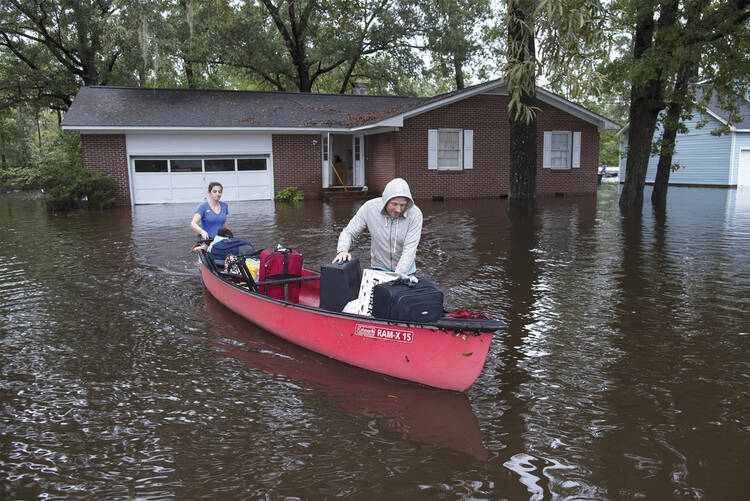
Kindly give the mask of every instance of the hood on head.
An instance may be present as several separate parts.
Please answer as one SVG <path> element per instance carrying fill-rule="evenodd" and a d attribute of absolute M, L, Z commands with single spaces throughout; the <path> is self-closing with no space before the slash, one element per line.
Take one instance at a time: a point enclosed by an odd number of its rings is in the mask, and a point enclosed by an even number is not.
<path fill-rule="evenodd" d="M 395 197 L 404 197 L 408 199 L 406 210 L 412 207 L 414 204 L 408 184 L 403 178 L 395 178 L 388 183 L 383 191 L 381 212 L 385 212 L 386 203 Z"/>

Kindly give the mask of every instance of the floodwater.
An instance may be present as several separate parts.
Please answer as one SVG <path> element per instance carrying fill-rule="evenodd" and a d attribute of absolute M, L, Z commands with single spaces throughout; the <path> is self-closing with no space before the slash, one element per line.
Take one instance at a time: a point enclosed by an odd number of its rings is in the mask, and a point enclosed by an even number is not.
<path fill-rule="evenodd" d="M 203 291 L 194 257 L 187 253 L 195 235 L 187 229 L 194 205 L 149 206 L 67 215 L 47 215 L 40 200 L 27 194 L 0 195 L 0 498 L 5 499 L 424 499 L 749 499 L 750 445 L 750 191 L 670 187 L 667 218 L 655 217 L 647 204 L 642 220 L 622 220 L 617 209 L 618 185 L 602 185 L 597 197 L 544 199 L 536 216 L 509 217 L 503 200 L 422 202 L 426 222 L 418 255 L 419 271 L 443 289 L 449 309 L 481 310 L 508 321 L 509 331 L 494 338 L 483 372 L 467 393 L 435 390 L 350 367 L 283 342 L 228 311 Z M 283 244 L 300 250 L 311 269 L 333 257 L 337 235 L 358 204 L 308 202 L 295 209 L 265 202 L 231 202 L 230 227 L 262 248 Z M 356 253 L 368 263 L 365 238 Z"/>

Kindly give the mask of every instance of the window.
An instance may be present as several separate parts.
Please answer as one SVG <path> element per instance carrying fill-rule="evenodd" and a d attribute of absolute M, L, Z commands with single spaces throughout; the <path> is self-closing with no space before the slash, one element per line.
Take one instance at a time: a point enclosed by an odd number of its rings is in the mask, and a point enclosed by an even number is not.
<path fill-rule="evenodd" d="M 202 172 L 202 161 L 199 159 L 170 159 L 171 172 Z"/>
<path fill-rule="evenodd" d="M 239 171 L 262 171 L 266 170 L 266 159 L 262 158 L 242 158 L 237 160 L 237 166 Z"/>
<path fill-rule="evenodd" d="M 355 161 L 359 161 L 360 159 L 360 139 L 357 135 L 354 139 L 354 143 L 355 151 L 354 150 Z"/>
<path fill-rule="evenodd" d="M 267 171 L 268 157 L 260 157 L 251 158 L 206 158 L 194 157 L 165 159 L 153 158 L 133 158 L 134 172 L 139 173 L 166 173 L 170 172 L 175 174 L 190 173 L 213 172 L 258 171 Z"/>
<path fill-rule="evenodd" d="M 544 131 L 543 156 L 543 167 L 550 169 L 568 169 L 580 167 L 581 132 L 561 131 Z"/>
<path fill-rule="evenodd" d="M 205 159 L 205 172 L 228 171 L 235 171 L 235 163 L 234 159 Z"/>
<path fill-rule="evenodd" d="M 168 170 L 167 164 L 167 160 L 146 159 L 140 160 L 134 160 L 134 168 L 135 172 L 140 173 L 166 173 Z"/>
<path fill-rule="evenodd" d="M 459 157 L 461 150 L 459 131 L 446 131 L 442 130 L 438 132 L 438 169 L 448 169 L 455 170 L 460 169 Z"/>
<path fill-rule="evenodd" d="M 322 139 L 322 151 L 323 161 L 328 161 L 328 136 L 323 134 Z"/>
<path fill-rule="evenodd" d="M 473 130 L 451 129 L 432 129 L 428 131 L 428 169 L 433 170 L 464 170 L 473 168 Z"/>

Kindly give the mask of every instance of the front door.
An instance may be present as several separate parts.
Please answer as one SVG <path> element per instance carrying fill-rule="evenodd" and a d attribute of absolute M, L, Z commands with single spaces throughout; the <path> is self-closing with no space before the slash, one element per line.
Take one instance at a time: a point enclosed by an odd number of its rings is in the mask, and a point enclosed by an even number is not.
<path fill-rule="evenodd" d="M 331 187 L 363 187 L 365 182 L 364 136 L 360 135 L 327 133 L 322 136 L 322 182 L 324 188 Z"/>
<path fill-rule="evenodd" d="M 365 185 L 364 139 L 364 135 L 354 135 L 352 138 L 353 164 L 353 186 L 361 187 Z"/>

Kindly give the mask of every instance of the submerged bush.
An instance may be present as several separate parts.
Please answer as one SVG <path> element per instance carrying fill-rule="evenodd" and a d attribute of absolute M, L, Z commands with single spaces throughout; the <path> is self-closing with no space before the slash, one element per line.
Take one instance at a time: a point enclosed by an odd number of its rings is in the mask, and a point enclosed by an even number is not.
<path fill-rule="evenodd" d="M 0 185 L 10 189 L 42 189 L 45 195 L 45 204 L 50 211 L 68 211 L 80 208 L 100 209 L 111 206 L 114 202 L 113 192 L 116 186 L 114 179 L 104 174 L 83 169 L 79 133 L 63 132 L 57 136 L 42 154 L 37 166 L 16 167 L 0 170 Z"/>
<path fill-rule="evenodd" d="M 276 194 L 276 200 L 281 202 L 292 203 L 298 203 L 303 200 L 305 194 L 301 190 L 296 187 L 287 187 Z"/>
<path fill-rule="evenodd" d="M 104 174 L 90 171 L 78 166 L 53 169 L 45 173 L 44 189 L 45 193 L 45 202 L 49 210 L 56 211 L 68 211 L 79 208 L 101 209 L 111 206 L 114 201 L 113 193 L 116 183 L 112 178 Z"/>

